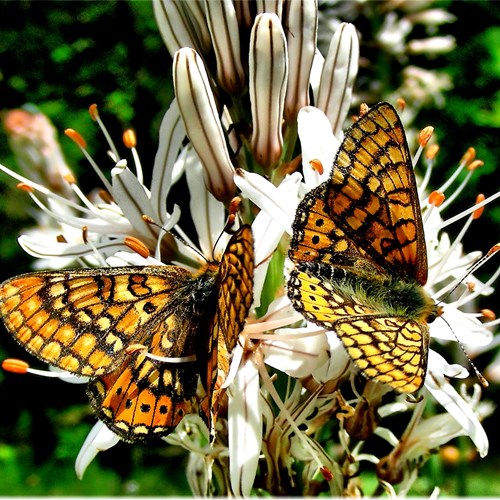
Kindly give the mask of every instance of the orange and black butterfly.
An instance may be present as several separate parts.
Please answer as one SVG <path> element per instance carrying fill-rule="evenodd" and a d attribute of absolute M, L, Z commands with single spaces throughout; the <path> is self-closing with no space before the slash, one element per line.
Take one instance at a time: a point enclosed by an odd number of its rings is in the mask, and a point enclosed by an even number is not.
<path fill-rule="evenodd" d="M 350 356 L 365 376 L 387 384 L 400 392 L 413 393 L 422 386 L 426 372 L 429 342 L 429 324 L 440 312 L 423 287 L 427 279 L 427 260 L 421 212 L 411 158 L 402 124 L 394 108 L 387 103 L 379 103 L 358 119 L 347 132 L 334 161 L 330 178 L 308 193 L 298 206 L 289 255 L 294 264 L 288 283 L 288 294 L 294 307 L 308 320 L 336 333 L 340 337 Z"/>
<path fill-rule="evenodd" d="M 200 412 L 209 428 L 213 425 L 221 392 L 220 387 L 229 372 L 229 357 L 242 330 L 253 299 L 253 240 L 251 227 L 244 225 L 232 236 L 220 261 L 207 263 L 196 275 L 178 266 L 127 267 L 36 272 L 9 279 L 0 286 L 0 311 L 8 330 L 18 342 L 39 359 L 74 374 L 90 377 L 87 392 L 97 417 L 124 440 L 135 441 L 164 436 L 173 430 L 186 414 Z M 202 410 L 197 392 L 200 378 L 206 392 L 205 403 Z"/>

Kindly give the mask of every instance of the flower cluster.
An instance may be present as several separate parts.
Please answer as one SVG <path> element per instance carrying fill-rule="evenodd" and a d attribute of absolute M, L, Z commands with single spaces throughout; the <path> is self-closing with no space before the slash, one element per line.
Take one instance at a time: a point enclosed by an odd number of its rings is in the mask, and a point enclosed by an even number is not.
<path fill-rule="evenodd" d="M 108 134 L 95 105 L 89 111 L 108 141 L 112 163 L 111 182 L 89 154 L 83 137 L 73 129 L 66 131 L 95 169 L 102 187 L 87 195 L 81 191 L 68 166 L 63 161 L 49 123 L 40 114 L 17 111 L 5 121 L 15 151 L 24 156 L 25 176 L 0 165 L 0 169 L 18 180 L 40 210 L 39 225 L 19 238 L 20 245 L 31 255 L 49 260 L 44 266 L 59 267 L 73 263 L 87 265 L 141 265 L 171 262 L 194 269 L 223 250 L 227 208 L 237 193 L 241 198 L 240 217 L 252 226 L 255 244 L 254 304 L 233 357 L 228 388 L 227 417 L 218 419 L 216 443 L 209 443 L 206 429 L 197 415 L 189 415 L 165 441 L 184 447 L 190 454 L 187 476 L 194 494 L 248 495 L 257 488 L 275 495 L 313 495 L 323 491 L 335 496 L 367 494 L 359 472 L 375 468 L 380 490 L 405 495 L 430 452 L 460 435 L 469 435 L 482 457 L 488 452 L 488 441 L 480 422 L 493 409 L 480 400 L 480 387 L 455 389 L 449 379 L 467 377 L 467 370 L 430 349 L 428 372 L 420 399 L 408 399 L 373 381 L 363 381 L 336 335 L 304 321 L 286 298 L 286 253 L 297 205 L 305 193 L 329 177 L 330 172 L 317 166 L 331 164 L 341 140 L 352 101 L 359 60 L 359 39 L 353 24 L 339 24 L 323 56 L 317 46 L 318 7 L 315 1 L 275 3 L 275 12 L 258 12 L 259 3 L 239 2 L 182 2 L 154 1 L 157 24 L 172 58 L 175 98 L 162 121 L 150 185 L 145 185 L 133 131 L 124 132 L 123 142 L 130 154 L 121 153 Z M 429 326 L 433 346 L 457 342 L 485 349 L 492 341 L 491 325 L 486 315 L 469 312 L 469 305 L 480 295 L 489 295 L 498 272 L 485 284 L 469 274 L 463 283 L 463 278 L 470 266 L 483 264 L 479 252 L 464 255 L 460 241 L 484 205 L 500 195 L 479 199 L 473 208 L 451 219 L 443 219 L 443 210 L 460 194 L 479 163 L 471 149 L 464 155 L 453 178 L 426 197 L 438 148 L 428 145 L 424 161 L 427 169 L 419 186 L 429 261 L 428 293 L 443 306 L 443 316 Z M 115 444 L 119 439 L 99 421 L 89 435 L 77 459 L 76 470 L 80 477 L 97 453 Z M 187 179 L 189 202 L 168 212 L 166 202 L 182 175 Z M 453 241 L 442 228 L 465 217 L 464 228 Z M 198 240 L 193 242 L 182 226 L 182 214 L 190 213 Z M 456 187 L 458 176 L 466 168 L 470 174 Z M 393 430 L 394 414 L 402 416 Z"/>

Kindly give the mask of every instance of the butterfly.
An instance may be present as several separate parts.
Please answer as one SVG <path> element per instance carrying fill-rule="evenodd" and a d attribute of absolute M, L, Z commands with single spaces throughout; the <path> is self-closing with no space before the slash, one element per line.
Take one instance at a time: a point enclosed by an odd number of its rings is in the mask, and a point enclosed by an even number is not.
<path fill-rule="evenodd" d="M 222 391 L 220 387 L 229 372 L 229 358 L 245 323 L 253 298 L 253 238 L 251 228 L 245 224 L 231 236 L 220 262 L 209 262 L 196 274 L 175 265 L 136 267 L 100 268 L 37 272 L 12 278 L 0 285 L 0 311 L 7 329 L 24 348 L 40 360 L 77 375 L 90 377 L 86 392 L 98 418 L 125 441 L 144 441 L 170 433 L 185 415 L 199 412 L 209 427 L 214 424 Z M 200 381 L 206 391 L 205 402 L 202 408 L 197 394 Z"/>
<path fill-rule="evenodd" d="M 429 343 L 429 324 L 441 312 L 424 288 L 428 272 L 426 248 L 416 183 L 407 141 L 402 124 L 395 110 L 390 104 L 383 102 L 373 107 L 348 130 L 335 158 L 330 178 L 308 193 L 299 204 L 294 222 L 289 257 L 294 264 L 287 283 L 288 295 L 294 307 L 308 320 L 337 334 L 357 366 L 366 377 L 387 384 L 400 393 L 415 393 L 422 385 L 426 374 Z"/>

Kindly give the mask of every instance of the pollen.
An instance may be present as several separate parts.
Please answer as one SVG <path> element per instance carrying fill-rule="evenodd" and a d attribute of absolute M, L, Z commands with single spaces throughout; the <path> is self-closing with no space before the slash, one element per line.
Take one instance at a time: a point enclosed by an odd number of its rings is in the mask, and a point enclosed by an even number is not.
<path fill-rule="evenodd" d="M 439 191 L 436 190 L 431 193 L 428 198 L 429 204 L 438 207 L 444 202 L 445 198 L 445 196 L 443 192 Z"/>
<path fill-rule="evenodd" d="M 484 211 L 484 206 L 481 206 L 481 207 L 474 211 L 473 214 L 473 219 L 475 220 L 479 218 L 480 218 Z M 478 204 L 484 201 L 486 199 L 485 198 L 484 194 L 478 194 L 476 198 L 476 204 Z"/>
<path fill-rule="evenodd" d="M 131 236 L 126 236 L 124 240 L 124 244 L 139 255 L 144 258 L 149 258 L 150 252 L 146 245 L 143 242 L 136 238 Z"/>
<path fill-rule="evenodd" d="M 318 159 L 314 159 L 309 162 L 309 163 L 311 167 L 314 171 L 318 172 L 318 174 L 322 175 L 324 171 L 324 168 L 322 162 Z"/>
<path fill-rule="evenodd" d="M 137 144 L 137 138 L 134 130 L 130 129 L 128 129 L 123 132 L 122 139 L 125 146 L 129 149 L 135 148 Z"/>

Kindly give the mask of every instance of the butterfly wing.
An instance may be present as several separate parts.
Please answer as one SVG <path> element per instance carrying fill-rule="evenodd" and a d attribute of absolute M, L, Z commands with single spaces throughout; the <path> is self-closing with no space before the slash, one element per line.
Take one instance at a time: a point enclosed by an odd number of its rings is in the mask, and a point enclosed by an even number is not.
<path fill-rule="evenodd" d="M 253 281 L 254 265 L 253 238 L 250 226 L 244 225 L 230 239 L 220 263 L 218 274 L 218 293 L 216 311 L 208 330 L 211 334 L 209 338 L 208 349 L 208 357 L 206 371 L 206 382 L 207 396 L 202 403 L 201 413 L 210 428 L 214 425 L 218 412 L 219 400 L 221 393 L 220 388 L 227 376 L 229 371 L 231 353 L 236 345 L 239 335 L 242 331 L 253 300 Z"/>
<path fill-rule="evenodd" d="M 32 354 L 43 361 L 78 375 L 96 376 L 111 372 L 123 363 L 127 345 L 137 342 L 147 342 L 148 333 L 162 315 L 162 311 L 167 311 L 179 301 L 178 292 L 192 276 L 189 272 L 175 266 L 156 266 L 152 267 L 133 267 L 52 271 L 26 274 L 8 280 L 0 286 L 0 312 L 7 328 L 14 338 Z"/>
<path fill-rule="evenodd" d="M 400 392 L 413 393 L 421 387 L 426 373 L 429 336 L 427 324 L 403 317 L 390 316 L 377 311 L 358 300 L 353 294 L 347 293 L 333 280 L 325 279 L 321 272 L 315 273 L 314 266 L 299 265 L 290 273 L 289 286 L 289 295 L 293 305 L 306 319 L 336 332 L 346 348 L 350 356 L 366 377 L 386 383 Z"/>
<path fill-rule="evenodd" d="M 310 192 L 299 205 L 294 226 L 294 237 L 291 245 L 290 258 L 294 261 L 319 259 L 325 262 L 351 255 L 368 256 L 372 266 L 406 279 L 425 284 L 427 277 L 427 264 L 425 243 L 417 190 L 410 156 L 402 124 L 394 108 L 386 103 L 379 103 L 357 121 L 346 134 L 335 159 L 331 178 L 316 189 Z"/>
<path fill-rule="evenodd" d="M 87 393 L 98 418 L 123 439 L 127 441 L 144 441 L 154 437 L 159 437 L 169 434 L 180 422 L 185 415 L 196 412 L 197 408 L 196 392 L 199 378 L 195 357 L 196 349 L 195 345 L 198 323 L 189 315 L 176 314 L 172 312 L 157 323 L 151 334 L 151 341 L 147 353 L 163 357 L 193 357 L 191 361 L 174 362 L 170 363 L 164 359 L 160 360 L 148 357 L 141 351 L 130 354 L 119 368 L 109 374 L 89 381 Z M 176 335 L 177 339 L 172 345 L 168 339 L 169 335 Z"/>

